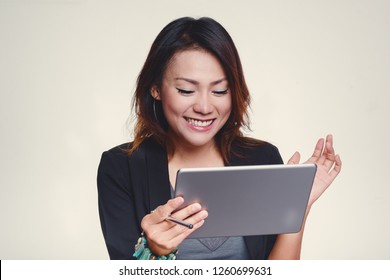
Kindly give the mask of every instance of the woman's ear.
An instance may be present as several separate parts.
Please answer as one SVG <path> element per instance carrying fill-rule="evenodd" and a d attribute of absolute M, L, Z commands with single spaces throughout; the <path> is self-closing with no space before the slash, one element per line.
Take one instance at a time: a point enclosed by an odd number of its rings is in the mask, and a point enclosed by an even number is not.
<path fill-rule="evenodd" d="M 160 91 L 159 89 L 156 85 L 152 87 L 150 92 L 153 98 L 157 100 L 161 100 Z"/>

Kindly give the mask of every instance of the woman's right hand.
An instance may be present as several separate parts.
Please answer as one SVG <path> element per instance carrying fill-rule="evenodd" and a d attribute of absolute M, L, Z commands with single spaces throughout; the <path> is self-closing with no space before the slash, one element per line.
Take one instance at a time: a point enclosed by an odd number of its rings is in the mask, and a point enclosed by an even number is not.
<path fill-rule="evenodd" d="M 171 199 L 165 204 L 158 207 L 151 213 L 147 215 L 142 219 L 141 226 L 145 233 L 149 249 L 156 255 L 162 256 L 163 255 L 167 255 L 183 241 L 187 237 L 194 231 L 203 225 L 205 219 L 208 215 L 207 211 L 201 209 L 201 205 L 198 203 L 193 203 L 186 207 L 175 212 L 176 209 L 184 203 L 184 199 L 180 196 L 175 198 Z M 166 220 L 170 216 L 194 225 L 192 229 L 186 227 Z"/>

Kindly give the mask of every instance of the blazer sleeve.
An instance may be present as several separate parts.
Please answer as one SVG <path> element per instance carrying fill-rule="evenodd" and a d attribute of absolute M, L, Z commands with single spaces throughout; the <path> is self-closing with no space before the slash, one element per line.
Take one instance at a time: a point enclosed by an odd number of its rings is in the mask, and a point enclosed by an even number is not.
<path fill-rule="evenodd" d="M 111 259 L 134 259 L 132 255 L 134 251 L 134 246 L 138 239 L 140 230 L 137 221 L 135 213 L 135 206 L 131 189 L 130 172 L 127 155 L 122 149 L 114 148 L 103 153 L 101 159 L 98 169 L 97 179 L 98 199 L 99 215 L 103 234 L 110 258 Z"/>

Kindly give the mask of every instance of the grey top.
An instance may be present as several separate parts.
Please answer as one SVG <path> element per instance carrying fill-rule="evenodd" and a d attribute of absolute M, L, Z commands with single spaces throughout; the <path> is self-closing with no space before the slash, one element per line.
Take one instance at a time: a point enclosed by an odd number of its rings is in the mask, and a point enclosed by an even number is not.
<path fill-rule="evenodd" d="M 249 254 L 244 241 L 243 237 L 223 237 L 219 238 L 209 238 L 189 239 L 185 239 L 178 247 L 179 251 L 177 255 L 177 260 L 192 260 L 196 259 L 207 260 L 231 260 L 250 259 Z"/>
<path fill-rule="evenodd" d="M 243 237 L 219 237 L 217 238 L 201 238 L 195 239 L 188 238 L 183 241 L 178 247 L 179 253 L 178 251 L 177 258 L 179 260 L 193 260 L 197 259 L 202 260 L 233 260 L 248 259 L 250 258 L 248 250 L 244 241 Z M 173 198 L 174 192 L 172 186 L 171 187 L 171 195 Z"/>

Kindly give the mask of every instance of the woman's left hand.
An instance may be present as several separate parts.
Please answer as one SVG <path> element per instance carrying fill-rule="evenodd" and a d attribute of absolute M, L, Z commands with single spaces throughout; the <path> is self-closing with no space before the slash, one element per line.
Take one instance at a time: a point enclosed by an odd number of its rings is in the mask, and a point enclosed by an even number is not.
<path fill-rule="evenodd" d="M 326 140 L 322 138 L 318 140 L 314 150 L 313 155 L 304 163 L 313 163 L 317 165 L 317 169 L 313 184 L 311 194 L 308 203 L 308 207 L 309 209 L 312 205 L 322 194 L 331 184 L 340 172 L 342 163 L 339 155 L 335 154 L 333 146 L 333 135 L 327 135 Z M 300 154 L 296 151 L 287 164 L 298 164 L 300 160 Z"/>

